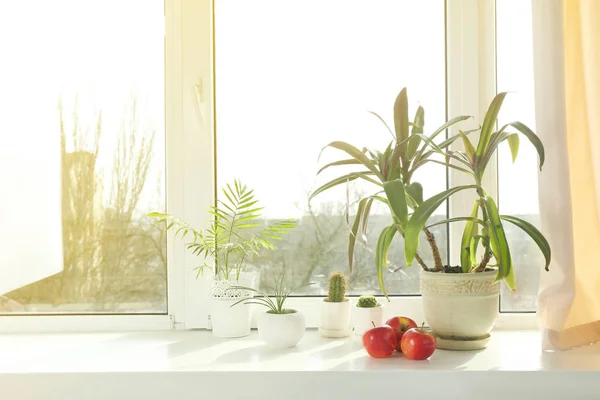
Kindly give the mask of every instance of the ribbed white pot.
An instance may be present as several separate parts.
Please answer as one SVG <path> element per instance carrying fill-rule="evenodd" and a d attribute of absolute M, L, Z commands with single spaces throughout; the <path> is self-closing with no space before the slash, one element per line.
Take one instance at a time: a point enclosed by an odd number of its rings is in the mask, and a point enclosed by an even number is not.
<path fill-rule="evenodd" d="M 383 326 L 383 305 L 376 307 L 372 307 L 368 308 L 364 307 L 359 307 L 355 305 L 352 308 L 352 322 L 354 334 L 362 336 L 367 331 L 371 329 L 375 326 Z"/>
<path fill-rule="evenodd" d="M 342 302 L 329 302 L 324 299 L 321 304 L 321 316 L 320 320 L 319 331 L 323 336 L 331 338 L 339 338 L 348 337 L 351 333 L 350 313 L 351 309 L 351 303 L 348 298 Z"/>
<path fill-rule="evenodd" d="M 426 321 L 438 338 L 437 342 L 438 348 L 442 348 L 454 350 L 472 350 L 486 347 L 493 327 L 499 314 L 499 300 L 500 286 L 499 282 L 493 283 L 496 276 L 496 271 L 469 274 L 455 273 L 438 273 L 421 271 L 420 280 L 420 288 Z"/>
<path fill-rule="evenodd" d="M 289 348 L 297 345 L 304 335 L 306 326 L 305 319 L 303 315 L 295 310 L 288 310 L 294 312 L 285 314 L 273 314 L 266 311 L 259 316 L 257 322 L 257 326 L 260 338 L 273 347 L 282 348 Z"/>
<path fill-rule="evenodd" d="M 211 322 L 213 335 L 217 337 L 226 338 L 244 337 L 250 334 L 251 326 L 251 306 L 243 304 L 232 305 L 242 299 L 250 299 L 252 295 L 251 291 L 230 288 L 234 286 L 253 286 L 253 281 L 250 277 L 239 281 L 215 280 L 211 282 Z"/>

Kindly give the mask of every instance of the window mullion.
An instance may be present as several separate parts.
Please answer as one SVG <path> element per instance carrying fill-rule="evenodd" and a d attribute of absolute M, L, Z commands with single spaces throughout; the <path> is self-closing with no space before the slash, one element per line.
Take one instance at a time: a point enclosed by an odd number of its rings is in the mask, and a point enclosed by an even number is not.
<path fill-rule="evenodd" d="M 476 128 L 483 119 L 489 103 L 496 94 L 495 41 L 495 1 L 461 0 L 447 0 L 447 96 L 448 116 L 469 115 L 475 117 L 461 128 Z M 456 194 L 451 198 L 449 206 L 449 217 L 465 216 L 471 213 L 475 197 L 472 192 L 464 191 Z M 450 263 L 457 266 L 460 262 L 459 250 L 464 223 L 455 223 L 450 225 L 449 240 Z M 482 183 L 490 195 L 497 199 L 496 158 L 494 154 Z M 472 178 L 452 168 L 449 172 L 449 183 L 450 187 L 471 184 Z M 452 147 L 455 150 L 464 150 L 461 140 L 455 142 Z M 451 128 L 450 135 L 458 134 L 458 128 Z M 471 135 L 471 140 L 477 142 L 478 135 Z"/>
<path fill-rule="evenodd" d="M 213 23 L 212 0 L 175 0 L 166 2 L 173 13 L 172 18 L 167 19 L 167 31 L 172 34 L 171 41 L 167 40 L 167 50 L 171 51 L 166 72 L 174 84 L 167 102 L 167 125 L 170 130 L 167 152 L 171 169 L 168 173 L 169 202 L 167 211 L 199 228 L 204 227 L 208 219 L 207 208 L 214 204 L 214 91 L 213 56 Z M 181 329 L 208 328 L 208 283 L 209 273 L 202 279 L 196 279 L 196 273 L 193 269 L 206 261 L 188 251 L 181 240 L 169 235 L 171 253 L 169 258 L 173 281 L 169 283 L 170 314 L 174 317 L 175 327 Z"/>

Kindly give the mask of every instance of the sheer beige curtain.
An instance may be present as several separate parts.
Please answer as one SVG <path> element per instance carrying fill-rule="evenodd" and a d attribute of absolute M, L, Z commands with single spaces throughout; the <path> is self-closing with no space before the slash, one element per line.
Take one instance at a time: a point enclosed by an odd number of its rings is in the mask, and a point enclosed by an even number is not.
<path fill-rule="evenodd" d="M 547 150 L 547 162 L 539 178 L 541 227 L 548 236 L 553 252 L 553 261 L 549 272 L 542 272 L 538 302 L 538 313 L 543 335 L 543 346 L 545 350 L 567 349 L 600 341 L 600 0 L 533 0 L 534 60 L 537 132 L 541 135 Z"/>

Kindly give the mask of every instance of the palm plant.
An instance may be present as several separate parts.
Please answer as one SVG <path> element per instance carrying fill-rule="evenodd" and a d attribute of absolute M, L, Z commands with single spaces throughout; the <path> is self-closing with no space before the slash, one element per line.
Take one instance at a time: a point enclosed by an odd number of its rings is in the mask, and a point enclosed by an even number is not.
<path fill-rule="evenodd" d="M 481 184 L 486 168 L 499 145 L 505 141 L 509 144 L 513 162 L 517 159 L 519 144 L 519 134 L 507 130 L 513 127 L 531 142 L 538 153 L 540 171 L 544 163 L 545 155 L 543 144 L 536 134 L 522 122 L 517 121 L 508 123 L 495 131 L 496 120 L 507 93 L 500 93 L 493 100 L 485 116 L 480 132 L 479 140 L 476 147 L 463 132 L 458 133 L 464 142 L 465 151 L 451 151 L 446 149 L 445 153 L 439 148 L 433 150 L 444 154 L 448 167 L 458 168 L 473 178 L 473 184 L 451 188 L 424 201 L 415 210 L 405 226 L 405 261 L 410 265 L 416 255 L 420 230 L 431 226 L 459 221 L 466 221 L 461 242 L 460 260 L 462 273 L 474 273 L 484 271 L 493 258 L 497 267 L 497 280 L 504 279 L 510 289 L 515 290 L 514 274 L 509 246 L 503 226 L 504 220 L 517 226 L 533 239 L 545 257 L 545 267 L 547 271 L 551 258 L 551 250 L 547 241 L 539 230 L 528 222 L 513 216 L 501 215 L 492 197 L 488 196 Z M 425 225 L 432 212 L 455 193 L 470 189 L 474 190 L 477 196 L 470 216 L 455 217 L 429 225 Z M 481 259 L 477 260 L 478 245 L 484 249 Z"/>
<path fill-rule="evenodd" d="M 455 135 L 436 144 L 436 139 L 452 125 L 470 118 L 469 116 L 460 116 L 452 119 L 441 126 L 429 135 L 424 135 L 424 108 L 419 106 L 411 123 L 409 116 L 407 91 L 404 87 L 398 95 L 394 104 L 394 132 L 378 113 L 370 112 L 383 123 L 393 139 L 383 152 L 365 148 L 361 151 L 357 147 L 342 141 L 335 141 L 326 146 L 346 152 L 351 157 L 327 164 L 319 170 L 318 174 L 331 167 L 347 165 L 358 165 L 363 169 L 345 174 L 324 184 L 311 194 L 311 199 L 330 188 L 359 179 L 366 181 L 378 186 L 381 190 L 358 201 L 358 209 L 349 233 L 348 257 L 350 272 L 353 273 L 354 253 L 357 236 L 365 240 L 370 211 L 374 200 L 383 203 L 390 208 L 393 222 L 380 233 L 376 248 L 376 266 L 379 284 L 383 294 L 387 295 L 382 272 L 387 268 L 387 255 L 392 240 L 396 233 L 404 235 L 409 216 L 409 210 L 419 207 L 423 201 L 423 186 L 418 182 L 412 181 L 413 176 L 419 168 L 430 162 L 446 165 L 445 161 L 434 158 L 437 153 L 447 148 L 462 135 Z M 432 252 L 434 261 L 433 270 L 443 270 L 443 264 L 434 235 L 427 227 L 422 227 Z M 413 256 L 424 270 L 431 270 L 415 250 Z M 462 169 L 450 164 L 450 168 Z"/>
<path fill-rule="evenodd" d="M 230 280 L 239 280 L 240 274 L 247 260 L 259 256 L 262 250 L 275 250 L 273 241 L 282 239 L 283 235 L 296 226 L 295 220 L 288 219 L 269 225 L 256 233 L 256 228 L 260 226 L 261 213 L 263 209 L 255 198 L 252 190 L 238 180 L 234 180 L 233 185 L 228 184 L 222 188 L 224 199 L 217 199 L 217 206 L 211 206 L 208 212 L 213 218 L 209 227 L 201 231 L 197 230 L 188 223 L 166 213 L 154 212 L 147 215 L 157 219 L 159 223 L 166 223 L 166 230 L 175 230 L 175 235 L 183 240 L 191 236 L 192 241 L 186 243 L 186 247 L 195 255 L 201 256 L 214 262 L 214 272 L 217 279 Z M 198 275 L 205 269 L 210 267 L 206 261 L 201 266 L 197 267 Z"/>

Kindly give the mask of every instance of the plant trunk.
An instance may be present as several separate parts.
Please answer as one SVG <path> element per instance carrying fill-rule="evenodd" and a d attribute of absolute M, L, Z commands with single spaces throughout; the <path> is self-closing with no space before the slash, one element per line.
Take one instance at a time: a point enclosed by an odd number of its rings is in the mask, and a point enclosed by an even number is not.
<path fill-rule="evenodd" d="M 492 255 L 492 253 L 488 252 L 486 252 L 480 263 L 473 271 L 474 272 L 483 272 L 491 259 Z"/>
<path fill-rule="evenodd" d="M 428 242 L 432 250 L 432 254 L 434 259 L 434 267 L 436 271 L 443 271 L 444 269 L 443 262 L 442 262 L 438 246 L 437 245 L 434 234 L 427 228 L 422 229 L 425 233 Z"/>
<path fill-rule="evenodd" d="M 415 258 L 421 267 L 424 271 L 430 271 L 429 269 L 422 259 L 417 252 L 415 255 Z"/>

